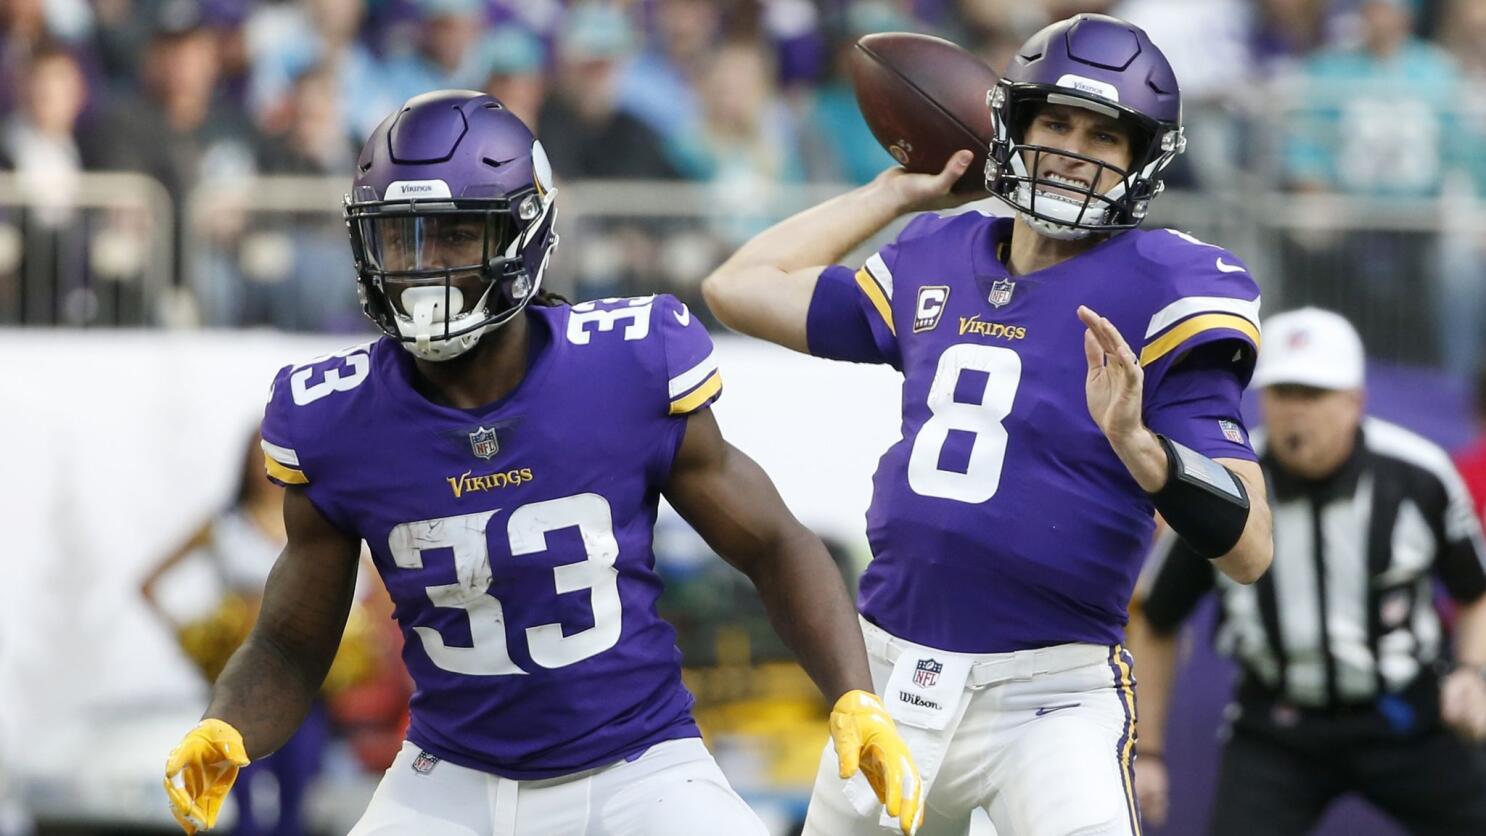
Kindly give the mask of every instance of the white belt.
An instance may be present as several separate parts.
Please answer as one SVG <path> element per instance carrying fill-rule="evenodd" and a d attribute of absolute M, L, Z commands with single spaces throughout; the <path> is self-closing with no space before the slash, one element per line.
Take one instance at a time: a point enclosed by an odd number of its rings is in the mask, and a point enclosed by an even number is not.
<path fill-rule="evenodd" d="M 1072 643 L 1012 652 L 981 654 L 955 653 L 914 643 L 894 636 L 861 618 L 861 625 L 868 653 L 892 664 L 906 651 L 924 655 L 952 655 L 972 659 L 967 686 L 976 689 L 1007 681 L 1029 680 L 1039 675 L 1051 674 L 1086 666 L 1108 662 L 1111 655 L 1110 647 L 1085 643 Z"/>

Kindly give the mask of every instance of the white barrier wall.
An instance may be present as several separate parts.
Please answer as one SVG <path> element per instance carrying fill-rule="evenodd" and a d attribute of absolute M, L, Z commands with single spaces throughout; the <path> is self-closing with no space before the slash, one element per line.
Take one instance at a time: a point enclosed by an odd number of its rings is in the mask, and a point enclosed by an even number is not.
<path fill-rule="evenodd" d="M 0 773 L 63 777 L 89 759 L 109 759 L 120 773 L 157 772 L 166 752 L 204 706 L 204 688 L 138 597 L 138 584 L 150 567 L 232 497 L 247 435 L 260 417 L 269 382 L 277 368 L 343 347 L 356 339 L 288 336 L 265 332 L 197 333 L 0 331 L 0 434 L 5 452 L 0 469 L 0 507 L 6 531 L 0 601 Z M 716 411 L 727 438 L 762 463 L 798 516 L 819 529 L 859 545 L 876 457 L 897 437 L 899 378 L 892 370 L 816 360 L 750 340 L 722 337 L 717 342 L 726 388 Z M 97 736 L 121 733 L 129 715 L 157 716 L 163 707 L 180 719 L 111 746 Z M 143 794 L 139 802 L 158 806 L 161 799 Z"/>

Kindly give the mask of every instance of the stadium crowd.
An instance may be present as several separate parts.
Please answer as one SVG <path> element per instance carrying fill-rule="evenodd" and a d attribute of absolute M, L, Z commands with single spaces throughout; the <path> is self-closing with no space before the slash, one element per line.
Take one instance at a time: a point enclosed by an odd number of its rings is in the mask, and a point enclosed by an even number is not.
<path fill-rule="evenodd" d="M 1267 245 L 1266 295 L 1288 307 L 1312 302 L 1347 312 L 1383 356 L 1468 372 L 1478 360 L 1486 295 L 1475 196 L 1486 180 L 1486 0 L 795 0 L 564 2 L 557 0 L 10 0 L 0 11 L 0 165 L 17 175 L 0 193 L 0 323 L 274 325 L 304 330 L 360 329 L 356 311 L 320 289 L 343 280 L 344 238 L 329 201 L 298 201 L 317 221 L 283 215 L 278 236 L 254 234 L 275 225 L 223 208 L 222 196 L 258 174 L 345 178 L 377 118 L 419 92 L 444 87 L 486 89 L 535 126 L 562 181 L 623 179 L 693 184 L 709 218 L 704 235 L 676 220 L 582 226 L 585 250 L 556 264 L 557 281 L 582 296 L 642 290 L 658 281 L 683 294 L 730 249 L 782 213 L 770 197 L 797 185 L 863 183 L 891 162 L 858 115 L 847 71 L 851 45 L 865 32 L 913 30 L 944 35 L 1002 68 L 1017 43 L 1047 22 L 1082 10 L 1112 13 L 1142 25 L 1167 49 L 1183 86 L 1190 146 L 1168 177 L 1170 187 L 1196 195 L 1271 194 L 1285 206 Z M 150 267 L 139 239 L 160 227 L 113 212 L 80 220 L 69 197 L 83 172 L 136 171 L 160 182 L 169 201 L 170 288 L 189 288 L 184 307 L 143 298 L 126 280 Z M 1285 197 L 1341 195 L 1371 221 L 1337 221 L 1336 203 Z M 1279 217 L 1251 198 L 1248 213 Z M 1439 340 L 1411 338 L 1422 329 L 1438 330 Z"/>

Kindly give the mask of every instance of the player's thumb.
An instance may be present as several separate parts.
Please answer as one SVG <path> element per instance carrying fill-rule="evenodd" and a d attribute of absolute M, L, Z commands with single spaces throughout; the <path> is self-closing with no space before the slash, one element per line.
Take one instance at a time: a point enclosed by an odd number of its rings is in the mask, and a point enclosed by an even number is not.
<path fill-rule="evenodd" d="M 974 157 L 973 151 L 965 150 L 960 150 L 950 157 L 942 171 L 936 176 L 936 180 L 942 191 L 947 191 L 955 184 L 968 168 Z"/>

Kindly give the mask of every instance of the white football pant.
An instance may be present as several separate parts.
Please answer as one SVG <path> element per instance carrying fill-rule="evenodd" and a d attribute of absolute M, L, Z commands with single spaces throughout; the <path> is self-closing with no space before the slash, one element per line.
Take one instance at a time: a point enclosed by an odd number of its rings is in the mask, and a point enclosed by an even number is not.
<path fill-rule="evenodd" d="M 1015 653 L 953 654 L 898 639 L 862 620 L 875 687 L 888 706 L 924 775 L 928 790 L 922 836 L 966 836 L 973 810 L 984 809 L 999 836 L 1139 836 L 1138 817 L 1133 791 L 1134 687 L 1130 656 L 1119 647 L 1071 644 Z M 841 780 L 834 748 L 826 744 L 809 808 L 804 836 L 887 836 L 891 831 L 880 818 L 881 807 L 867 808 L 859 788 Z M 963 714 L 951 705 L 956 699 L 930 695 L 949 709 L 949 725 L 939 732 L 911 726 L 899 717 L 910 698 L 886 686 L 899 659 L 912 673 L 915 667 L 944 670 L 968 660 L 968 676 L 958 694 Z"/>
<path fill-rule="evenodd" d="M 559 778 L 540 780 L 514 780 L 440 761 L 421 772 L 414 768 L 421 749 L 408 741 L 382 779 L 365 813 L 349 836 L 691 836 L 702 833 L 724 836 L 768 836 L 763 823 L 733 790 L 700 739 L 690 738 L 659 743 L 634 760 Z"/>

